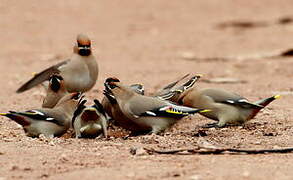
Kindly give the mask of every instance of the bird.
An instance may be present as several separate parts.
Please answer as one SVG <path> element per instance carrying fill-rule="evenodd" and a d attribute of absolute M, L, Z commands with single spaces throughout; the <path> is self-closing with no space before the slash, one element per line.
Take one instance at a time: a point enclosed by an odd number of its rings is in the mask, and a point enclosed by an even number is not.
<path fill-rule="evenodd" d="M 45 108 L 35 109 L 24 111 L 18 112 L 14 111 L 10 111 L 6 113 L 0 113 L 0 115 L 5 116 L 9 118 L 22 126 L 27 136 L 32 137 L 39 137 L 40 134 L 42 134 L 46 137 L 50 138 L 63 135 L 70 127 L 73 114 L 79 101 L 83 98 L 82 93 L 70 93 L 63 97 L 57 104 L 54 108 Z"/>
<path fill-rule="evenodd" d="M 209 109 L 212 111 L 205 113 L 199 113 L 202 115 L 213 120 L 218 121 L 215 123 L 209 124 L 204 127 L 217 127 L 221 128 L 229 124 L 239 125 L 243 124 L 256 116 L 258 112 L 269 104 L 276 99 L 280 98 L 280 95 L 277 95 L 254 102 L 250 102 L 245 98 L 233 92 L 228 91 L 223 89 L 212 88 L 198 89 L 194 87 L 181 94 L 178 100 L 178 104 L 190 107 L 204 109 Z"/>
<path fill-rule="evenodd" d="M 197 80 L 202 76 L 200 75 L 196 75 L 192 77 L 186 82 L 180 86 L 179 87 L 175 87 L 178 83 L 189 76 L 191 74 L 187 74 L 173 82 L 167 85 L 161 89 L 151 95 L 151 96 L 159 98 L 164 100 L 168 100 L 173 102 L 177 102 L 178 96 L 186 90 L 192 87 Z M 116 102 L 114 97 L 109 94 L 105 93 L 104 92 L 105 96 L 102 101 L 102 104 L 107 114 L 111 118 L 113 118 L 112 111 L 113 106 Z M 144 90 L 144 86 L 141 84 L 133 84 L 129 87 L 139 94 L 144 95 L 145 95 Z M 118 82 L 120 80 L 116 79 L 117 83 Z M 118 108 L 114 108 L 115 111 Z"/>
<path fill-rule="evenodd" d="M 122 112 L 115 98 L 111 92 L 110 94 L 110 90 L 106 84 L 111 81 L 121 82 L 116 78 L 107 78 L 104 85 L 105 85 L 105 88 L 104 93 L 105 97 L 103 99 L 102 104 L 104 108 L 104 109 L 108 115 L 108 120 L 112 120 L 110 122 L 115 125 L 119 126 L 125 129 L 133 130 L 134 131 L 140 129 L 140 127 L 138 126 L 126 117 Z M 129 86 L 132 91 L 139 94 L 144 95 L 144 86 L 140 84 L 133 84 Z"/>
<path fill-rule="evenodd" d="M 76 138 L 80 138 L 83 137 L 87 138 L 92 138 L 101 137 L 102 134 L 106 139 L 107 137 L 107 123 L 106 114 L 103 108 L 103 107 L 98 100 L 94 99 L 94 105 L 90 106 L 85 106 L 86 100 L 81 101 L 77 107 L 77 108 L 74 113 L 72 120 L 72 126 L 75 132 L 75 134 Z"/>
<path fill-rule="evenodd" d="M 63 77 L 57 74 L 52 74 L 54 75 L 51 75 L 49 80 L 49 84 L 47 88 L 47 92 L 45 97 L 43 101 L 42 108 L 51 108 L 55 107 L 55 106 L 61 98 L 68 94 L 68 91 L 66 90 L 65 83 Z"/>
<path fill-rule="evenodd" d="M 104 92 L 104 96 L 105 95 L 102 100 L 101 103 L 105 112 L 106 112 L 107 118 L 108 119 L 114 119 L 112 113 L 113 110 L 114 112 L 116 108 L 114 108 L 115 104 L 117 104 L 117 101 L 116 101 L 114 96 L 106 92 Z M 129 86 L 133 91 L 139 94 L 144 95 L 144 86 L 141 84 L 133 84 Z M 119 82 L 118 78 L 117 80 L 116 78 L 115 81 Z M 107 79 L 106 82 L 107 84 Z M 106 89 L 105 91 L 107 91 Z"/>
<path fill-rule="evenodd" d="M 193 114 L 200 112 L 204 113 L 210 111 L 207 109 L 198 109 L 181 106 L 176 105 L 168 101 L 162 100 L 158 98 L 154 97 L 141 95 L 136 93 L 129 87 L 124 85 L 116 78 L 108 78 L 105 83 L 106 89 L 106 93 L 110 94 L 114 96 L 120 109 L 120 113 L 125 117 L 124 121 L 131 122 L 133 126 L 129 128 L 126 124 L 124 127 L 132 131 L 149 131 L 150 134 L 158 134 L 166 129 L 170 127 L 184 117 Z"/>
<path fill-rule="evenodd" d="M 97 80 L 98 76 L 98 64 L 95 57 L 92 53 L 91 45 L 91 41 L 88 36 L 80 33 L 77 37 L 77 43 L 73 49 L 73 54 L 71 58 L 54 65 L 36 74 L 28 81 L 19 88 L 16 92 L 21 93 L 34 87 L 35 86 L 48 80 L 52 74 L 60 74 L 63 78 L 66 85 L 67 92 L 85 92 L 90 90 L 95 84 Z"/>

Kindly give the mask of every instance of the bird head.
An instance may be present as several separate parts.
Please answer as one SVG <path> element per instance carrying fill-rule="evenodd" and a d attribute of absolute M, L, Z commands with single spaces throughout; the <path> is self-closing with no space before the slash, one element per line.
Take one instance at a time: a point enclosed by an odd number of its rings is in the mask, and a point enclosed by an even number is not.
<path fill-rule="evenodd" d="M 87 56 L 91 55 L 91 41 L 88 36 L 83 34 L 79 34 L 77 37 L 77 43 L 76 50 L 73 51 L 77 51 L 78 54 L 82 56 Z"/>
<path fill-rule="evenodd" d="M 61 89 L 62 91 L 62 89 L 65 90 L 64 81 L 63 77 L 57 74 L 54 74 L 50 76 L 49 83 L 49 89 L 50 89 L 56 93 Z"/>
<path fill-rule="evenodd" d="M 115 99 L 120 98 L 120 99 L 127 98 L 133 95 L 133 94 L 137 94 L 131 88 L 122 84 L 119 79 L 118 79 L 114 77 L 109 77 L 111 78 L 107 78 L 104 84 L 105 86 L 105 92 L 109 95 L 113 95 Z"/>

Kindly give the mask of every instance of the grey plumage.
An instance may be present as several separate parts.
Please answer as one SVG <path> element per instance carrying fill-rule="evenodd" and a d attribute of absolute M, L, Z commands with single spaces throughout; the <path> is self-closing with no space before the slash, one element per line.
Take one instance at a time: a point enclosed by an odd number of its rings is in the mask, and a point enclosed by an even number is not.
<path fill-rule="evenodd" d="M 55 106 L 61 98 L 68 94 L 67 90 L 66 89 L 64 79 L 59 75 L 52 74 L 49 80 L 49 84 L 48 86 L 46 95 L 43 101 L 42 108 L 51 108 L 55 107 Z"/>
<path fill-rule="evenodd" d="M 136 93 L 128 87 L 123 85 L 114 78 L 107 78 L 105 85 L 107 90 L 114 96 L 117 101 L 117 106 L 120 108 L 121 112 L 126 118 L 127 122 L 131 122 L 131 124 L 136 125 L 129 130 L 146 131 L 148 130 L 152 133 L 156 134 L 162 131 L 176 123 L 179 120 L 188 115 L 193 114 L 199 112 L 204 112 L 208 110 L 190 108 L 176 105 L 169 102 L 154 97 L 144 96 Z M 126 127 L 128 129 L 126 124 L 125 128 Z M 138 129 L 135 128 L 138 127 Z"/>
<path fill-rule="evenodd" d="M 228 124 L 242 124 L 255 117 L 258 112 L 267 105 L 274 100 L 280 97 L 279 95 L 264 99 L 253 103 L 248 101 L 247 99 L 237 94 L 221 89 L 215 89 L 211 88 L 205 89 L 200 89 L 192 88 L 187 91 L 180 96 L 178 102 L 183 105 L 196 108 L 206 108 L 212 110 L 209 112 L 201 114 L 211 119 L 218 121 L 215 125 L 218 127 L 222 127 Z"/>
<path fill-rule="evenodd" d="M 19 93 L 26 91 L 43 82 L 48 80 L 52 74 L 60 74 L 64 78 L 66 86 L 68 92 L 84 92 L 89 90 L 95 85 L 98 75 L 98 65 L 94 56 L 91 51 L 91 42 L 89 38 L 85 35 L 81 34 L 77 36 L 77 44 L 74 48 L 74 52 L 72 56 L 69 60 L 64 61 L 50 67 L 38 73 L 31 79 L 19 88 L 16 92 Z"/>
<path fill-rule="evenodd" d="M 113 116 L 112 112 L 118 110 L 119 112 L 119 108 L 116 108 L 114 107 L 117 102 L 115 98 L 111 93 L 107 93 L 107 91 L 105 91 L 104 94 L 105 95 L 101 103 L 107 115 L 107 119 L 116 119 Z M 133 91 L 139 94 L 145 95 L 144 94 L 144 86 L 140 84 L 133 84 L 129 86 Z M 120 119 L 120 117 L 117 117 L 116 115 L 116 117 Z M 118 78 L 117 80 L 119 81 Z"/>
<path fill-rule="evenodd" d="M 54 108 L 47 108 L 35 109 L 27 111 L 22 112 L 10 111 L 7 113 L 0 113 L 0 115 L 5 116 L 9 118 L 19 124 L 23 126 L 24 131 L 25 131 L 27 136 L 37 137 L 41 134 L 43 134 L 47 137 L 61 136 L 70 128 L 72 116 L 75 109 L 81 96 L 81 93 L 72 93 L 63 97 L 57 104 Z"/>

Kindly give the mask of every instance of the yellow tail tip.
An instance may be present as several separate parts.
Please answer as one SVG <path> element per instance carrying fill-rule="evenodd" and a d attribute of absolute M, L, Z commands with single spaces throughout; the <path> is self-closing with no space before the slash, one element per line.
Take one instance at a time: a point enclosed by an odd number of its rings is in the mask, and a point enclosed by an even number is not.
<path fill-rule="evenodd" d="M 275 95 L 274 98 L 277 99 L 281 98 L 281 95 Z"/>
<path fill-rule="evenodd" d="M 4 116 L 8 114 L 6 113 L 0 113 L 0 115 Z"/>
<path fill-rule="evenodd" d="M 86 108 L 85 110 L 92 111 L 96 111 L 96 109 L 92 107 L 88 107 L 90 108 Z"/>
<path fill-rule="evenodd" d="M 203 109 L 205 110 L 201 110 L 200 113 L 212 112 L 211 111 L 213 110 L 207 109 Z"/>
<path fill-rule="evenodd" d="M 194 75 L 200 78 L 204 76 L 201 74 L 196 74 Z"/>

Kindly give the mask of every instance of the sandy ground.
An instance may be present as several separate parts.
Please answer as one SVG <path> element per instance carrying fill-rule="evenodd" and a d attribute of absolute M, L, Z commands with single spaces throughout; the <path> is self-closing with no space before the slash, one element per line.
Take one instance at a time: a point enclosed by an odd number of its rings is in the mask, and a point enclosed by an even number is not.
<path fill-rule="evenodd" d="M 17 124 L 4 117 L 0 117 L 0 179 L 61 179 L 65 178 L 78 179 L 162 179 L 293 179 L 293 154 L 241 155 L 156 155 L 134 156 L 129 153 L 131 147 L 151 147 L 161 149 L 193 147 L 205 142 L 221 147 L 248 148 L 252 149 L 286 147 L 293 146 L 292 96 L 293 58 L 275 58 L 245 59 L 237 58 L 226 61 L 216 61 L 193 60 L 195 56 L 204 57 L 223 56 L 242 57 L 270 53 L 280 49 L 292 48 L 293 25 L 275 23 L 278 18 L 292 15 L 293 2 L 289 0 L 220 0 L 180 0 L 90 1 L 73 0 L 69 1 L 61 0 L 42 1 L 36 0 L 0 0 L 0 38 L 1 42 L 0 55 L 1 86 L 0 93 L 1 111 L 22 110 L 39 107 L 42 101 L 40 88 L 36 88 L 22 94 L 16 94 L 14 90 L 31 77 L 31 72 L 37 72 L 49 65 L 56 63 L 70 56 L 76 35 L 81 32 L 87 33 L 93 40 L 94 53 L 98 58 L 100 69 L 99 79 L 94 89 L 87 94 L 88 98 L 102 98 L 103 80 L 109 76 L 115 76 L 125 83 L 143 83 L 148 92 L 152 92 L 169 82 L 187 73 L 200 73 L 204 75 L 203 79 L 210 79 L 219 77 L 239 79 L 247 83 L 221 84 L 200 82 L 195 85 L 199 87 L 220 87 L 234 91 L 252 100 L 267 97 L 280 92 L 284 97 L 273 103 L 244 127 L 231 127 L 220 129 L 208 129 L 206 137 L 195 137 L 198 126 L 213 122 L 198 115 L 183 120 L 161 136 L 138 136 L 124 140 L 116 133 L 108 140 L 103 139 L 95 140 L 66 138 L 44 139 L 28 138 Z M 248 28 L 219 28 L 218 24 L 236 20 L 269 22 L 264 26 L 259 26 Z"/>

